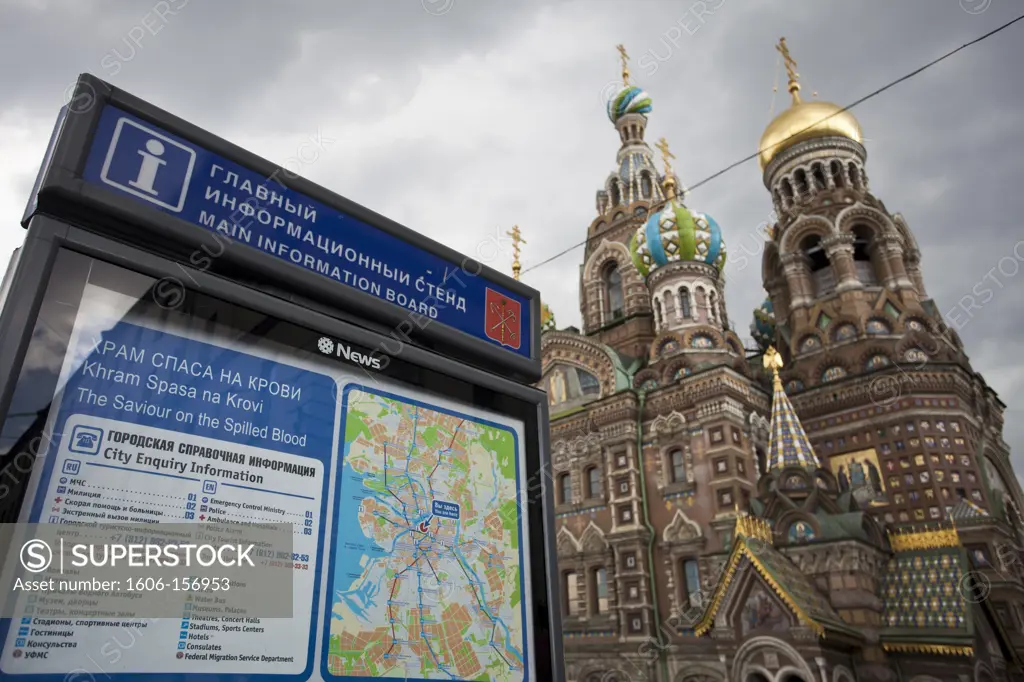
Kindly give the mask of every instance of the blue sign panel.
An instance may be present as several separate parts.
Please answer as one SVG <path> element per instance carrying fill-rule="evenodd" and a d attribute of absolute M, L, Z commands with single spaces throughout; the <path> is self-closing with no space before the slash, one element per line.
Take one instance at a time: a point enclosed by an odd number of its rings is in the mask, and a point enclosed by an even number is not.
<path fill-rule="evenodd" d="M 189 628 L 191 603 L 186 603 L 180 618 L 71 621 L 58 631 L 35 628 L 25 637 L 0 620 L 0 678 L 20 681 L 63 682 L 70 671 L 83 670 L 82 652 L 94 651 L 107 679 L 182 682 L 189 680 L 307 680 L 312 672 L 327 510 L 326 499 L 334 449 L 337 388 L 333 377 L 290 364 L 287 356 L 262 357 L 121 321 L 103 333 L 99 340 L 81 338 L 68 355 L 84 358 L 63 387 L 50 448 L 40 460 L 39 485 L 30 508 L 30 522 L 64 524 L 252 523 L 293 524 L 293 562 L 282 576 L 294 584 L 293 619 L 238 618 L 239 626 L 214 618 L 200 619 L 217 625 Z M 44 601 L 27 594 L 15 606 L 22 625 L 45 625 L 39 618 L 59 611 L 42 609 Z M 146 647 L 119 647 L 114 657 L 104 644 L 137 626 L 144 628 Z M 44 660 L 34 655 L 37 651 L 48 652 Z"/>
<path fill-rule="evenodd" d="M 411 321 L 422 327 L 431 320 L 487 341 L 525 358 L 531 355 L 530 300 L 476 275 L 475 266 L 450 262 L 371 225 L 284 186 L 277 176 L 265 177 L 109 105 L 101 115 L 84 172 L 84 181 L 126 195 L 231 241 L 242 244 L 409 310 Z M 208 263 L 212 254 L 198 254 L 192 264 Z"/>

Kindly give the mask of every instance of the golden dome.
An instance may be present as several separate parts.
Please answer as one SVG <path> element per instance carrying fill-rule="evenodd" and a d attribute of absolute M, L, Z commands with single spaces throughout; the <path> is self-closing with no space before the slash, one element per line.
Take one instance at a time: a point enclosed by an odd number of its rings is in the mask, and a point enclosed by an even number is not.
<path fill-rule="evenodd" d="M 798 143 L 822 137 L 845 137 L 861 144 L 863 140 L 860 124 L 851 113 L 834 104 L 820 101 L 803 102 L 800 97 L 799 75 L 796 71 L 797 64 L 790 55 L 784 37 L 775 48 L 781 53 L 789 79 L 788 90 L 792 96 L 792 105 L 772 120 L 763 133 L 759 145 L 759 161 L 762 172 L 776 155 Z"/>
<path fill-rule="evenodd" d="M 796 144 L 811 139 L 836 136 L 851 139 L 858 143 L 862 143 L 862 132 L 859 123 L 851 113 L 832 103 L 819 101 L 797 102 L 776 117 L 766 128 L 759 143 L 759 161 L 762 172 L 776 155 Z"/>

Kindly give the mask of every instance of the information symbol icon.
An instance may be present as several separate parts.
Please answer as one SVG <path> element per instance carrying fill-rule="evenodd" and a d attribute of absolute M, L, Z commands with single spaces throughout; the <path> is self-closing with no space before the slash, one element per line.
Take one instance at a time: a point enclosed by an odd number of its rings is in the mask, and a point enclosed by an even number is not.
<path fill-rule="evenodd" d="M 329 338 L 325 337 L 321 337 L 318 342 L 318 347 L 321 352 L 328 355 L 333 354 L 335 349 L 335 345 L 333 341 Z"/>

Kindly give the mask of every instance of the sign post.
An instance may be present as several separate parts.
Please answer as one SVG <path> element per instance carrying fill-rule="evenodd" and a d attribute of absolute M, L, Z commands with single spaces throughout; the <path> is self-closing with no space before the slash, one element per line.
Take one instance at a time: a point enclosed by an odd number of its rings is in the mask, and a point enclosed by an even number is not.
<path fill-rule="evenodd" d="M 151 537 L 183 523 L 291 527 L 293 538 L 289 556 L 267 556 L 263 564 L 280 570 L 280 590 L 290 598 L 291 618 L 270 617 L 256 606 L 270 594 L 252 594 L 253 607 L 228 607 L 205 589 L 185 589 L 174 611 L 145 616 L 130 609 L 131 597 L 115 586 L 102 595 L 21 591 L 2 595 L 0 679 L 56 682 L 69 676 L 162 682 L 223 679 L 372 680 L 563 680 L 547 453 L 547 402 L 531 384 L 540 378 L 538 292 L 87 75 L 81 77 L 74 100 L 91 104 L 61 113 L 26 212 L 27 234 L 0 318 L 0 421 L 2 429 L 0 521 L 74 528 L 116 525 Z M 246 590 L 245 581 L 232 578 L 231 590 Z M 121 599 L 114 610 L 98 598 Z"/>

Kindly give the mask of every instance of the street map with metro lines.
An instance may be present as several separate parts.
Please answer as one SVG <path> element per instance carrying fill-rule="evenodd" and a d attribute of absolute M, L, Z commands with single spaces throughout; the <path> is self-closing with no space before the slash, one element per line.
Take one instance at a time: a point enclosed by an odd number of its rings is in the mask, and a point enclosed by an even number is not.
<path fill-rule="evenodd" d="M 351 385 L 345 391 L 343 459 L 335 526 L 337 539 L 331 598 L 326 672 L 335 677 L 404 678 L 412 680 L 493 680 L 515 682 L 528 681 L 523 602 L 524 586 L 521 515 L 518 505 L 518 441 L 512 429 L 425 404 Z"/>

